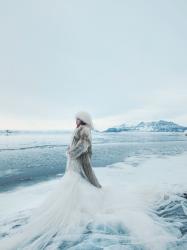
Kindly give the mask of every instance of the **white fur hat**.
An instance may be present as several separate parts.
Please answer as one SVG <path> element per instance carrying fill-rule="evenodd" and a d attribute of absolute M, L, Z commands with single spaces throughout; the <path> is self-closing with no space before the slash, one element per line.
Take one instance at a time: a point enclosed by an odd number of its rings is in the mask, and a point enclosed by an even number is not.
<path fill-rule="evenodd" d="M 81 112 L 76 113 L 75 118 L 77 118 L 81 120 L 87 124 L 91 129 L 95 129 L 94 128 L 93 124 L 92 119 L 89 113 L 84 111 L 79 111 Z"/>

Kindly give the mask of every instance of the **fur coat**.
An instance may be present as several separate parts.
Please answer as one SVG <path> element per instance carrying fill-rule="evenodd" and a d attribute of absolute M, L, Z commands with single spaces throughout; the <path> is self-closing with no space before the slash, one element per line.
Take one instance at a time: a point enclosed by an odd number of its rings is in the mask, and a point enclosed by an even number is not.
<path fill-rule="evenodd" d="M 89 181 L 90 183 L 98 188 L 102 187 L 97 179 L 97 178 L 92 168 L 91 162 L 92 150 L 92 140 L 90 127 L 86 125 L 80 125 L 80 126 L 76 128 L 73 134 L 72 139 L 67 151 L 66 150 L 66 155 L 70 157 L 70 159 L 71 159 L 77 162 L 81 169 L 81 175 Z"/>

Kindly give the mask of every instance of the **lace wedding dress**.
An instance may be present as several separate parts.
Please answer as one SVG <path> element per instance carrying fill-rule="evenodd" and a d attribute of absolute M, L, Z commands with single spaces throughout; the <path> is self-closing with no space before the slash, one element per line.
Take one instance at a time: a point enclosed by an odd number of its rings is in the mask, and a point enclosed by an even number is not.
<path fill-rule="evenodd" d="M 39 207 L 35 209 L 28 223 L 20 228 L 17 232 L 1 241 L 1 246 L 3 250 L 28 250 L 57 249 L 66 241 L 76 241 L 80 236 L 84 230 L 85 226 L 94 219 L 94 218 L 100 210 L 103 198 L 103 191 L 91 167 L 90 159 L 91 153 L 91 142 L 90 131 L 88 127 L 82 125 L 74 130 L 71 142 L 66 152 L 67 160 L 66 171 L 59 184 Z"/>

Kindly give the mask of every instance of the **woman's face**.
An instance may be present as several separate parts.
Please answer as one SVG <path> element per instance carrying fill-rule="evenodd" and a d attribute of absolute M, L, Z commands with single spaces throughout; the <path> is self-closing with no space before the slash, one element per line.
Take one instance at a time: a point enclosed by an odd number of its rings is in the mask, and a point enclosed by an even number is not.
<path fill-rule="evenodd" d="M 76 121 L 76 125 L 79 126 L 81 122 L 81 120 L 77 118 Z"/>

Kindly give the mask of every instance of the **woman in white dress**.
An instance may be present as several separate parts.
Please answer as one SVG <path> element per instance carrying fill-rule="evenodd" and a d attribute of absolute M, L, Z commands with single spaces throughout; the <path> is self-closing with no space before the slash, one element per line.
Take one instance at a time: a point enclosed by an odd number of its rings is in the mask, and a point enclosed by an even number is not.
<path fill-rule="evenodd" d="M 67 167 L 72 170 L 78 171 L 84 177 L 93 185 L 99 188 L 101 188 L 101 186 L 97 179 L 93 170 L 91 166 L 92 146 L 91 137 L 91 131 L 89 130 L 93 129 L 93 124 L 90 115 L 86 112 L 80 112 L 76 114 L 76 120 L 77 128 L 76 128 L 74 133 L 73 138 L 67 152 L 69 160 Z"/>
<path fill-rule="evenodd" d="M 76 122 L 76 126 L 69 145 L 66 151 L 67 163 L 65 173 L 58 185 L 50 194 L 39 207 L 34 210 L 27 224 L 21 227 L 13 234 L 7 237 L 1 241 L 1 250 L 24 250 L 59 249 L 60 245 L 67 241 L 76 241 L 80 236 L 84 230 L 86 225 L 93 220 L 99 210 L 102 203 L 102 195 L 103 193 L 101 185 L 96 177 L 91 165 L 92 145 L 91 131 L 94 127 L 89 113 L 82 111 L 75 114 Z"/>
<path fill-rule="evenodd" d="M 76 114 L 76 120 L 77 126 L 72 136 L 71 141 L 66 152 L 67 160 L 66 170 L 64 175 L 60 180 L 57 186 L 38 208 L 34 209 L 27 223 L 0 240 L 0 250 L 62 250 L 119 249 L 130 249 L 163 250 L 169 249 L 166 245 L 171 241 L 175 241 L 176 237 L 171 234 L 168 230 L 168 223 L 156 216 L 154 211 L 151 206 L 152 197 L 141 191 L 140 187 L 125 181 L 126 176 L 134 172 L 129 170 L 125 173 L 126 165 L 124 169 L 116 166 L 115 168 L 105 168 L 98 172 L 104 175 L 103 181 L 104 185 L 101 186 L 92 168 L 91 163 L 92 148 L 91 137 L 91 129 L 93 129 L 93 124 L 90 115 L 86 112 L 80 112 Z M 97 243 L 99 248 L 92 248 Z"/>

